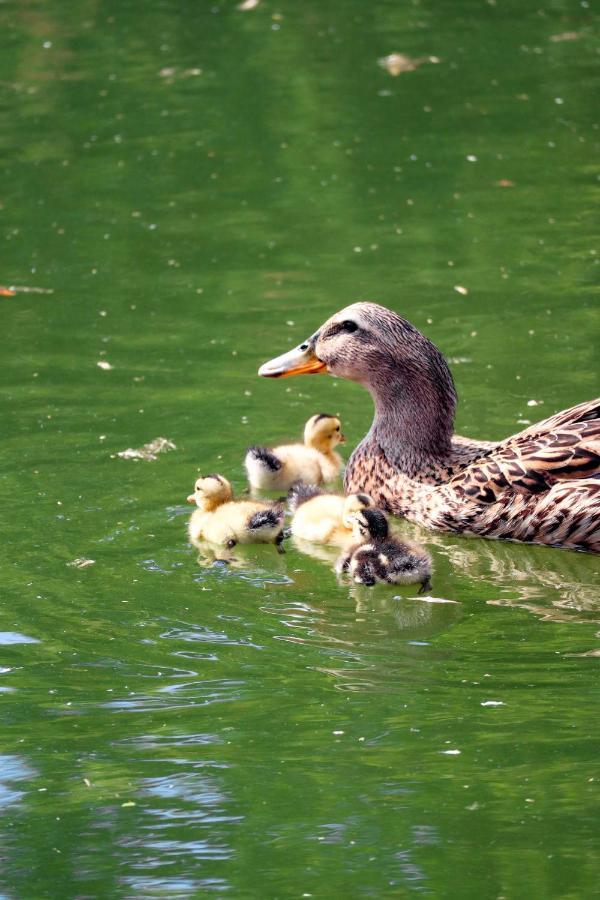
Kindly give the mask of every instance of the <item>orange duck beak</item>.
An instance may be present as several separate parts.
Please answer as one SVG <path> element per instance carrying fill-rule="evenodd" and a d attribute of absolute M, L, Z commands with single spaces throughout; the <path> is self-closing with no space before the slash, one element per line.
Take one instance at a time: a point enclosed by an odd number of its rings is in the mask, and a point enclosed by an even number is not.
<path fill-rule="evenodd" d="M 328 367 L 317 357 L 314 349 L 319 335 L 318 332 L 308 340 L 294 349 L 263 364 L 258 370 L 258 374 L 263 377 L 276 378 L 304 374 L 316 374 L 326 372 Z"/>

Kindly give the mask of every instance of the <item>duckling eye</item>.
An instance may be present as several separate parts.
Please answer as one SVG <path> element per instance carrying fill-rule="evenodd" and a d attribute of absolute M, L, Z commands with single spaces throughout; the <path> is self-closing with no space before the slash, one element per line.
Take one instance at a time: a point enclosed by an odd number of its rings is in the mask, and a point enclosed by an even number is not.
<path fill-rule="evenodd" d="M 349 320 L 345 320 L 339 326 L 341 331 L 348 333 L 352 333 L 358 330 L 358 326 L 356 322 Z"/>

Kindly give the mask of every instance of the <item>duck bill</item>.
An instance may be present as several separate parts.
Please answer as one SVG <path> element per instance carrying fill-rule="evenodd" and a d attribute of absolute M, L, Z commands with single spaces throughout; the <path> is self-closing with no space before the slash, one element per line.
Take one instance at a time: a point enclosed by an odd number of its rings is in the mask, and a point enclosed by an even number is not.
<path fill-rule="evenodd" d="M 328 367 L 315 355 L 314 348 L 318 335 L 314 335 L 311 339 L 292 350 L 265 363 L 259 368 L 258 374 L 263 377 L 274 378 L 305 374 L 316 374 L 326 372 Z"/>
<path fill-rule="evenodd" d="M 192 504 L 196 504 L 196 496 L 195 494 L 191 494 L 187 496 L 186 501 L 188 503 Z"/>

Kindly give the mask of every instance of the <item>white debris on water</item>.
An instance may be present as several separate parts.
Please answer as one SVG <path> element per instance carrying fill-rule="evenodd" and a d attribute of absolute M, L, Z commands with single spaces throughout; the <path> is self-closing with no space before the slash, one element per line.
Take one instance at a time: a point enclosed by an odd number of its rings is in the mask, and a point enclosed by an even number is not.
<path fill-rule="evenodd" d="M 118 452 L 117 456 L 124 459 L 140 459 L 148 461 L 156 460 L 158 454 L 169 450 L 176 449 L 175 443 L 164 437 L 158 437 L 139 448 L 135 449 L 131 448 Z"/>
<path fill-rule="evenodd" d="M 503 706 L 505 705 L 503 701 L 489 700 L 485 701 L 483 701 L 480 705 L 484 707 L 496 707 Z"/>
<path fill-rule="evenodd" d="M 113 369 L 113 367 L 108 361 L 104 360 L 101 360 L 96 363 L 97 367 L 107 371 Z"/>
<path fill-rule="evenodd" d="M 70 567 L 78 568 L 79 569 L 83 569 L 95 564 L 96 560 L 80 557 L 82 558 L 77 558 L 66 564 Z"/>

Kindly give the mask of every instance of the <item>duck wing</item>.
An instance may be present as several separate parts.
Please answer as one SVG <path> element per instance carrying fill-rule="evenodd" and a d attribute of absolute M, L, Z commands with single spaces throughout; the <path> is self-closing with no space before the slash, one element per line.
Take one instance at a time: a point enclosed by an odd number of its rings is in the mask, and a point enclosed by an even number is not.
<path fill-rule="evenodd" d="M 548 491 L 559 482 L 594 478 L 600 478 L 600 400 L 595 400 L 561 412 L 498 444 L 496 448 L 467 467 L 448 482 L 447 486 L 459 496 L 478 502 L 493 503 L 512 491 L 527 495 L 541 494 Z"/>

